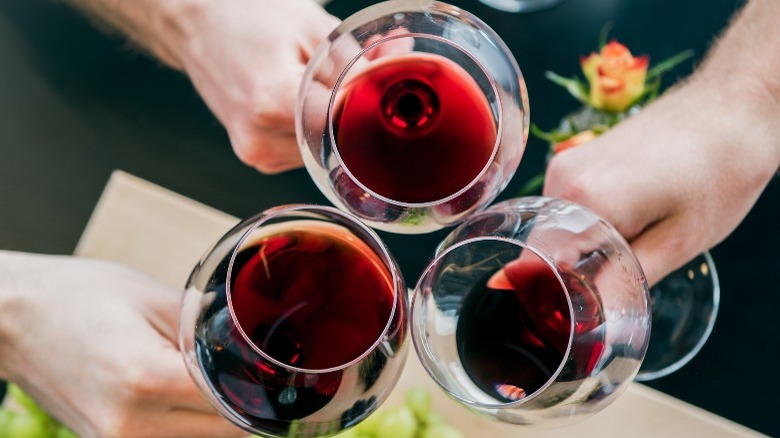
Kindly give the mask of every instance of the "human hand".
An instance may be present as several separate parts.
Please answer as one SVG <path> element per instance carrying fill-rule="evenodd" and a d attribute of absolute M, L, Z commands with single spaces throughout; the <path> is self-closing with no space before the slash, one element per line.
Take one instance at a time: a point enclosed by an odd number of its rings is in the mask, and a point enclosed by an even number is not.
<path fill-rule="evenodd" d="M 183 30 L 175 47 L 176 65 L 188 74 L 194 85 L 209 107 L 226 129 L 235 153 L 245 163 L 265 173 L 274 173 L 301 166 L 302 162 L 294 134 L 294 110 L 299 86 L 306 64 L 316 47 L 338 24 L 338 20 L 311 0 L 233 0 L 226 2 L 189 2 L 196 6 L 183 9 L 177 19 Z"/>
<path fill-rule="evenodd" d="M 773 120 L 778 113 L 747 86 L 729 90 L 720 83 L 695 79 L 688 84 L 671 91 L 633 117 L 592 141 L 556 154 L 547 169 L 544 195 L 568 199 L 590 208 L 616 227 L 630 243 L 645 272 L 649 283 L 653 284 L 692 258 L 723 240 L 744 218 L 774 174 L 780 161 L 777 127 Z"/>
<path fill-rule="evenodd" d="M 141 274 L 111 263 L 66 257 L 21 255 L 0 252 L 1 279 L 4 298 L 0 303 L 0 376 L 17 383 L 47 411 L 82 437 L 230 437 L 247 435 L 217 414 L 198 391 L 188 375 L 176 342 L 180 293 Z"/>

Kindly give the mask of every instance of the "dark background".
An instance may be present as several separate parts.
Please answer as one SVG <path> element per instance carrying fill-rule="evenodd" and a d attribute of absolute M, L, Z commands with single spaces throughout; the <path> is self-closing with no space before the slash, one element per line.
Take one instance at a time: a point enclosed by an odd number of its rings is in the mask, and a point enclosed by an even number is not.
<path fill-rule="evenodd" d="M 237 216 L 245 217 L 274 205 L 293 202 L 326 203 L 303 169 L 267 177 L 241 164 L 233 155 L 226 135 L 183 75 L 172 71 L 132 49 L 123 39 L 100 33 L 78 13 L 57 2 L 45 0 L 0 0 L 0 249 L 63 254 L 71 253 L 112 170 L 119 168 Z M 780 259 L 773 251 L 780 246 L 779 182 L 774 180 L 741 226 L 712 252 L 720 274 L 722 290 L 720 314 L 709 342 L 692 362 L 674 374 L 649 385 L 769 435 L 780 435 L 775 406 L 780 389 L 777 368 L 780 297 L 774 277 L 780 269 Z M 578 105 L 561 89 L 543 78 L 545 69 L 571 76 L 579 73 L 578 58 L 596 48 L 601 29 L 609 22 L 613 25 L 610 35 L 627 44 L 636 53 L 646 53 L 656 62 L 686 49 L 695 49 L 696 57 L 665 76 L 666 86 L 689 74 L 741 3 L 734 0 L 570 0 L 551 10 L 520 15 L 495 11 L 472 0 L 454 2 L 485 20 L 509 45 L 523 70 L 530 96 L 532 121 L 546 129 Z M 423 236 L 399 236 L 383 234 L 402 267 L 408 283 L 412 284 L 445 231 Z M 526 180 L 542 169 L 546 145 L 532 138 L 519 171 L 501 198 L 512 197 Z M 374 2 L 338 0 L 328 8 L 341 18 Z"/>

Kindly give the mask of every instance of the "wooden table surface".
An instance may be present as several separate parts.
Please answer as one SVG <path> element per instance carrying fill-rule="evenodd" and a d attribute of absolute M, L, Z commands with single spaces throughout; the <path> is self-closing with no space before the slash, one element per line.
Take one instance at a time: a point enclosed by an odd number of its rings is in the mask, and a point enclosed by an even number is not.
<path fill-rule="evenodd" d="M 182 287 L 192 268 L 203 253 L 239 219 L 121 171 L 113 173 L 75 250 L 76 255 L 110 260 L 130 266 L 171 285 Z M 579 438 L 592 437 L 604 438 L 615 437 L 759 437 L 759 433 L 638 383 L 632 384 L 620 399 L 600 413 L 576 425 L 559 429 L 543 429 L 507 425 L 489 421 L 472 414 L 445 396 L 425 372 L 414 353 L 410 352 L 408 361 L 396 388 L 386 403 L 391 405 L 400 404 L 406 388 L 421 386 L 427 388 L 434 397 L 434 408 L 469 437 L 567 437 L 576 434 Z"/>

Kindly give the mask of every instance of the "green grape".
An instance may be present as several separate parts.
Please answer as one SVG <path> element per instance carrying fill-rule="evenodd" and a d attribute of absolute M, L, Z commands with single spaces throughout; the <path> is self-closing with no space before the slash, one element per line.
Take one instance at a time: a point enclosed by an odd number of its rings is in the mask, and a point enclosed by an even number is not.
<path fill-rule="evenodd" d="M 18 386 L 16 384 L 10 383 L 7 388 L 9 396 L 30 415 L 35 417 L 42 422 L 50 422 L 51 420 L 48 414 L 28 395 Z"/>
<path fill-rule="evenodd" d="M 443 424 L 439 424 L 426 428 L 421 435 L 421 438 L 464 438 L 464 435 L 457 429 L 449 425 Z"/>
<path fill-rule="evenodd" d="M 425 422 L 426 426 L 430 427 L 440 425 L 446 425 L 446 422 L 444 418 L 439 414 L 435 412 L 432 412 L 427 418 Z"/>
<path fill-rule="evenodd" d="M 346 430 L 332 436 L 331 438 L 357 438 L 359 437 L 358 432 L 354 429 L 356 428 L 352 428 L 347 430 Z"/>
<path fill-rule="evenodd" d="M 49 429 L 46 424 L 34 416 L 28 415 L 16 415 L 15 417 L 7 427 L 7 435 L 14 438 L 50 438 L 51 435 Z"/>
<path fill-rule="evenodd" d="M 405 401 L 406 405 L 414 414 L 419 422 L 423 422 L 424 423 L 431 412 L 432 400 L 430 394 L 425 389 L 417 387 L 419 388 L 413 388 L 408 390 L 405 395 Z"/>
<path fill-rule="evenodd" d="M 374 412 L 355 426 L 354 429 L 361 435 L 376 436 L 378 429 L 386 414 L 386 411 L 382 410 Z"/>
<path fill-rule="evenodd" d="M 387 412 L 385 417 L 380 424 L 376 436 L 378 438 L 414 438 L 417 431 L 418 425 L 415 416 L 407 406 L 393 408 Z"/>
<path fill-rule="evenodd" d="M 13 412 L 4 409 L 0 409 L 0 438 L 8 436 L 7 430 L 10 424 L 13 420 L 16 414 Z"/>
<path fill-rule="evenodd" d="M 76 434 L 69 429 L 63 426 L 60 426 L 57 430 L 55 434 L 55 438 L 79 438 Z"/>
<path fill-rule="evenodd" d="M 9 383 L 7 389 L 9 396 L 13 398 L 15 402 L 25 409 L 28 413 L 42 412 L 42 410 L 32 398 L 30 398 L 17 384 Z"/>

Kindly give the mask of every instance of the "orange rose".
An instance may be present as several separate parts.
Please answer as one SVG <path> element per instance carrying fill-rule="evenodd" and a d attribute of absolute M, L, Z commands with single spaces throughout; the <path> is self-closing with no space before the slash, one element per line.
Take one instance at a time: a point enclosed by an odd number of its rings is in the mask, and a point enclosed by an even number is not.
<path fill-rule="evenodd" d="M 599 53 L 592 53 L 586 58 L 581 58 L 581 67 L 590 85 L 589 98 L 589 103 L 595 108 L 613 112 L 624 112 L 643 94 L 649 61 L 647 56 L 634 57 L 625 46 L 613 40 L 604 46 Z"/>

